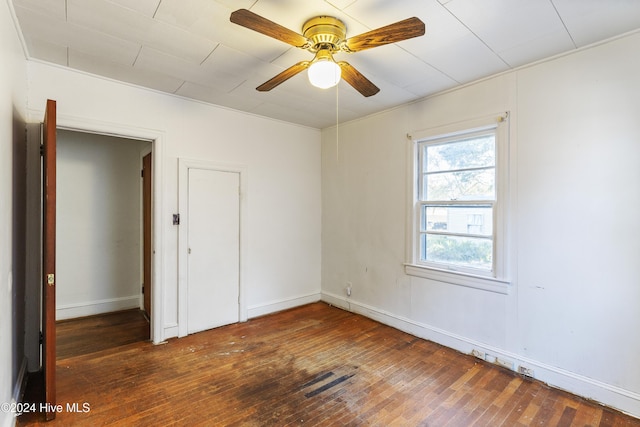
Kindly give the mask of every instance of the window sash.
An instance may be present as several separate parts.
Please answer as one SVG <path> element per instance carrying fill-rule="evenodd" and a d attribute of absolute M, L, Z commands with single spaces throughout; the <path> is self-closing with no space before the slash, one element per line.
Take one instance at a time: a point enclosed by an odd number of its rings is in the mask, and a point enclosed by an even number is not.
<path fill-rule="evenodd" d="M 421 265 L 465 271 L 479 271 L 485 274 L 495 275 L 496 267 L 496 236 L 495 236 L 497 213 L 496 205 L 497 201 L 498 172 L 497 168 L 498 145 L 496 128 L 492 128 L 479 131 L 462 132 L 453 136 L 439 137 L 417 142 L 417 159 L 416 212 L 416 256 L 414 261 Z M 483 165 L 475 166 L 450 167 L 431 171 L 427 171 L 427 151 L 430 146 L 438 146 L 466 141 L 486 136 L 493 136 L 493 161 Z M 483 172 L 481 171 L 493 172 L 491 190 L 491 194 L 481 194 L 481 199 L 469 200 L 460 200 L 456 198 L 449 200 L 430 200 L 427 191 L 427 181 L 430 176 L 449 174 Z M 480 233 L 470 231 L 477 229 L 469 228 L 466 232 L 458 230 L 454 231 L 443 229 L 442 223 L 438 229 L 427 226 L 427 207 L 460 208 L 472 210 L 476 208 L 490 209 L 490 232 Z M 443 239 L 453 242 L 466 242 L 468 246 L 474 247 L 474 243 L 485 241 L 490 245 L 490 253 L 486 255 L 486 247 L 480 258 L 485 258 L 485 263 L 477 260 L 462 261 L 453 256 L 448 259 L 429 258 L 426 242 Z M 449 218 L 444 225 L 448 228 Z M 486 256 L 490 257 L 490 261 L 486 262 Z"/>
<path fill-rule="evenodd" d="M 472 237 L 493 238 L 494 234 L 496 214 L 495 201 L 475 201 L 473 202 L 419 202 L 419 213 L 420 225 L 418 229 L 420 233 L 438 234 L 455 235 Z M 450 209 L 455 213 L 455 209 L 460 209 L 459 215 L 475 215 L 481 215 L 480 218 L 486 216 L 477 212 L 480 210 L 490 209 L 490 221 L 486 224 L 490 231 L 484 234 L 476 233 L 449 231 L 447 222 L 447 228 L 442 227 L 429 229 L 425 211 L 428 207 Z M 484 223 L 478 224 L 475 218 L 473 223 L 469 223 L 469 219 L 465 220 L 461 218 L 458 223 L 464 222 L 465 225 L 485 225 Z M 463 209 L 469 210 L 471 212 L 464 212 Z"/>
<path fill-rule="evenodd" d="M 419 142 L 421 152 L 420 153 L 421 160 L 420 167 L 426 173 L 432 173 L 460 171 L 481 168 L 488 168 L 496 166 L 496 152 L 495 150 L 497 137 L 495 128 L 491 128 L 480 131 L 471 131 L 455 136 L 450 136 L 436 137 L 429 139 L 423 140 Z M 463 162 L 456 165 L 444 165 L 432 164 L 432 169 L 429 168 L 430 163 L 426 159 L 425 152 L 431 149 L 435 152 L 434 155 L 438 155 L 438 148 L 450 146 L 469 146 L 469 148 L 474 149 L 471 143 L 475 142 L 480 145 L 484 143 L 487 138 L 491 139 L 494 147 L 493 154 L 489 159 L 482 161 L 476 157 L 466 158 Z"/>
<path fill-rule="evenodd" d="M 453 235 L 424 233 L 420 235 L 421 257 L 421 261 L 427 265 L 431 264 L 440 265 L 446 265 L 448 269 L 455 270 L 459 268 L 463 271 L 490 272 L 494 271 L 494 242 L 492 238 L 478 237 L 472 237 Z"/>
<path fill-rule="evenodd" d="M 416 216 L 417 222 L 416 257 L 415 262 L 419 265 L 431 266 L 438 268 L 446 268 L 450 270 L 474 273 L 489 274 L 495 277 L 496 267 L 496 237 L 495 233 L 497 214 L 496 203 L 492 201 L 482 201 L 460 202 L 417 202 Z M 429 207 L 450 207 L 473 210 L 480 209 L 490 209 L 490 224 L 486 225 L 490 227 L 490 232 L 484 234 L 443 229 L 429 229 L 425 211 Z M 473 252 L 475 245 L 477 250 L 479 245 L 469 244 L 473 242 L 487 242 L 490 246 L 488 254 L 486 247 L 480 256 L 468 259 L 468 262 L 461 261 L 458 257 L 452 257 L 448 260 L 443 257 L 438 258 L 430 257 L 427 250 L 427 241 L 443 238 L 452 243 L 464 241 L 472 247 L 467 249 Z M 464 213 L 464 223 L 468 226 L 467 214 Z M 486 259 L 482 263 L 481 259 Z"/>

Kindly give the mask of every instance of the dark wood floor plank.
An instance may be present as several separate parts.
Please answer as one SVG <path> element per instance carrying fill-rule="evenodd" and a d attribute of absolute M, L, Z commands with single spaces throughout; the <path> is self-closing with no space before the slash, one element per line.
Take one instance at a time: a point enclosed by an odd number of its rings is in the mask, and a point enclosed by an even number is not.
<path fill-rule="evenodd" d="M 138 309 L 129 310 L 87 317 L 79 319 L 72 319 L 60 321 L 56 323 L 57 353 L 57 360 L 64 359 L 68 357 L 94 353 L 127 344 L 142 341 L 149 339 L 149 323 L 145 318 L 142 311 Z"/>
<path fill-rule="evenodd" d="M 131 325 L 131 319 L 109 316 L 87 319 L 75 325 L 69 322 L 58 329 L 64 348 L 57 365 L 59 403 L 89 403 L 90 411 L 86 413 L 71 413 L 65 410 L 53 421 L 45 424 L 40 415 L 24 415 L 18 418 L 18 425 L 88 425 L 156 426 L 161 425 L 290 426 L 303 424 L 318 426 L 466 426 L 587 425 L 640 426 L 640 421 L 534 381 L 524 379 L 508 371 L 380 324 L 374 321 L 321 303 L 317 303 L 240 323 L 171 340 L 162 345 L 153 345 L 143 336 L 136 342 L 121 329 Z M 115 345 L 101 349 L 95 337 L 83 337 L 82 330 L 95 334 L 98 330 L 101 339 Z"/>

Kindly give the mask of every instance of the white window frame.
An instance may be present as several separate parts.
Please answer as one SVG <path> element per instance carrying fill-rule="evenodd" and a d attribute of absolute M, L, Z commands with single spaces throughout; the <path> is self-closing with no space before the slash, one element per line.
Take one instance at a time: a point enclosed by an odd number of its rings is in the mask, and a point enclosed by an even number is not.
<path fill-rule="evenodd" d="M 508 184 L 509 112 L 414 132 L 406 136 L 410 142 L 407 155 L 410 167 L 408 171 L 409 205 L 407 211 L 407 261 L 405 265 L 405 272 L 410 275 L 443 282 L 505 294 L 508 294 L 510 286 L 508 262 L 507 216 L 508 196 Z M 484 131 L 495 131 L 496 157 L 495 167 L 496 179 L 496 199 L 493 203 L 493 267 L 491 271 L 479 270 L 458 266 L 420 261 L 420 238 L 421 230 L 420 223 L 421 217 L 420 210 L 423 203 L 419 195 L 420 183 L 419 146 L 424 142 L 451 140 Z"/>

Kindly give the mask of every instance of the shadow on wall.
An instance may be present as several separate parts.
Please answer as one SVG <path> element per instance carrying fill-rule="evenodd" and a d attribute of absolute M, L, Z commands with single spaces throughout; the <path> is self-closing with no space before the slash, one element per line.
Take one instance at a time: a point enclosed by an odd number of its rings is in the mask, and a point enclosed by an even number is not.
<path fill-rule="evenodd" d="M 25 331 L 26 319 L 25 312 L 26 282 L 25 278 L 26 272 L 26 165 L 27 154 L 26 135 L 26 122 L 14 106 L 13 113 L 12 144 L 12 204 L 13 208 L 12 215 L 12 275 L 11 279 L 12 305 L 12 384 L 20 386 L 17 382 L 25 375 Z"/>

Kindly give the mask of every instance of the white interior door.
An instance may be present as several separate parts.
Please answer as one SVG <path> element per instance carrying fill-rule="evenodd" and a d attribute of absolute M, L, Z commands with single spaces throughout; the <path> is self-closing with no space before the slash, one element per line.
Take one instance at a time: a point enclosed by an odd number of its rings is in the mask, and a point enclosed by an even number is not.
<path fill-rule="evenodd" d="M 240 173 L 205 169 L 189 168 L 188 175 L 188 275 L 187 281 L 188 303 L 187 318 L 188 334 L 220 326 L 238 322 L 239 314 L 240 194 Z"/>

